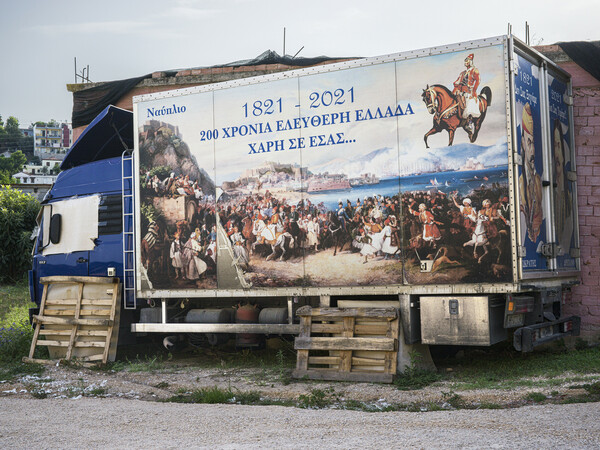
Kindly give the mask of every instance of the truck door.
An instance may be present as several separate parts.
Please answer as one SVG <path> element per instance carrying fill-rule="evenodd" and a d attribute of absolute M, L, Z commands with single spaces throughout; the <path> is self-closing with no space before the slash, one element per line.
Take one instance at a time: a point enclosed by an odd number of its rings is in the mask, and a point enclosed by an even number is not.
<path fill-rule="evenodd" d="M 577 219 L 577 202 L 574 145 L 574 137 L 571 131 L 572 113 L 569 81 L 554 71 L 548 69 L 547 76 L 548 96 L 549 106 L 548 110 L 549 120 L 552 185 L 553 231 L 553 251 L 555 259 L 555 270 L 561 271 L 572 271 L 579 270 L 579 265 L 578 248 L 579 250 Z"/>
<path fill-rule="evenodd" d="M 87 276 L 89 272 L 90 251 L 95 248 L 98 236 L 98 212 L 99 196 L 91 196 L 58 201 L 43 206 L 41 226 L 42 230 L 41 243 L 38 247 L 38 252 L 35 258 L 34 268 L 37 272 L 39 277 L 57 275 Z"/>
<path fill-rule="evenodd" d="M 548 229 L 551 221 L 550 210 L 550 178 L 546 155 L 544 153 L 544 104 L 545 94 L 542 89 L 543 81 L 540 65 L 535 60 L 515 51 L 513 62 L 514 92 L 514 115 L 517 171 L 516 190 L 518 228 L 520 252 L 519 253 L 523 277 L 534 276 L 536 271 L 545 271 L 551 268 L 548 259 L 544 254 L 548 241 Z"/>
<path fill-rule="evenodd" d="M 123 262 L 122 219 L 122 195 L 120 194 L 102 195 L 100 200 L 98 216 L 98 237 L 96 240 L 96 246 L 90 254 L 89 276 L 108 276 L 107 268 L 111 267 L 115 268 L 117 274 L 121 274 Z"/>

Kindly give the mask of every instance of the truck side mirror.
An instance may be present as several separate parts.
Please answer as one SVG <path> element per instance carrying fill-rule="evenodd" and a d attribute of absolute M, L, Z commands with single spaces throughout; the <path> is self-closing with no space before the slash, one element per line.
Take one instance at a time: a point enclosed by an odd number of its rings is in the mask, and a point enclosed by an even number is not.
<path fill-rule="evenodd" d="M 50 223 L 50 227 L 49 232 L 50 242 L 54 244 L 58 244 L 60 240 L 61 228 L 61 214 L 55 214 L 51 216 Z"/>

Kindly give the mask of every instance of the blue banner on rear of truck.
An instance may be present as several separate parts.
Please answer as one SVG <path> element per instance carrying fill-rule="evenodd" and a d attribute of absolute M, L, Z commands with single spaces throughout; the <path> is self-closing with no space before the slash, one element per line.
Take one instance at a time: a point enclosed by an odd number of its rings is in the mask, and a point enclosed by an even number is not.
<path fill-rule="evenodd" d="M 216 288 L 378 286 L 407 284 L 512 282 L 508 193 L 508 160 L 504 45 L 496 45 L 464 51 L 339 69 L 192 93 L 137 103 L 141 210 L 142 274 L 151 289 L 211 289 Z"/>
<path fill-rule="evenodd" d="M 569 109 L 564 99 L 568 92 L 567 84 L 554 76 L 550 72 L 548 76 L 548 83 L 549 111 L 551 130 L 551 153 L 553 181 L 553 196 L 555 241 L 558 246 L 556 260 L 557 270 L 577 270 L 577 259 L 570 255 L 571 249 L 576 247 L 575 216 L 574 182 L 569 179 L 568 175 L 574 168 L 574 155 L 571 149 L 570 121 Z"/>
<path fill-rule="evenodd" d="M 526 252 L 521 259 L 523 272 L 548 269 L 546 257 L 542 256 L 542 246 L 548 242 L 546 228 L 546 222 L 542 182 L 544 176 L 543 159 L 543 146 L 539 68 L 520 55 L 515 53 L 515 60 L 518 68 L 515 74 L 515 113 L 517 121 L 517 133 L 516 137 L 518 152 L 522 159 L 518 172 L 518 184 L 520 228 L 520 241 Z"/>

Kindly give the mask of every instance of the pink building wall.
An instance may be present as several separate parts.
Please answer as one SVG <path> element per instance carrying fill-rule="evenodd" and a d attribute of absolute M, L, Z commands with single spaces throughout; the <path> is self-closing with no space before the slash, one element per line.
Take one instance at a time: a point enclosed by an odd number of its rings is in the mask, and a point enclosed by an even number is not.
<path fill-rule="evenodd" d="M 582 318 L 581 337 L 592 342 L 597 342 L 600 337 L 600 81 L 565 56 L 557 45 L 537 47 L 537 50 L 553 59 L 572 76 L 574 103 L 575 148 L 577 171 L 577 182 L 580 232 L 581 266 L 581 283 L 573 288 L 571 297 L 564 306 L 564 314 L 569 315 L 577 315 Z"/>

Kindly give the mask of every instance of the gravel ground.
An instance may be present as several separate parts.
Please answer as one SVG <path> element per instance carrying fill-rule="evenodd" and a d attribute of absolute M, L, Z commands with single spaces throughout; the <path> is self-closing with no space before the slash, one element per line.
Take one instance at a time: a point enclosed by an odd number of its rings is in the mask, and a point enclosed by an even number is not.
<path fill-rule="evenodd" d="M 369 383 L 295 382 L 284 384 L 279 374 L 272 370 L 252 369 L 199 369 L 192 359 L 163 364 L 158 370 L 138 372 L 125 371 L 113 372 L 50 365 L 42 375 L 21 377 L 11 381 L 0 381 L 0 448 L 178 448 L 182 447 L 255 448 L 355 448 L 364 446 L 438 448 L 600 448 L 600 408 L 598 403 L 535 405 L 527 396 L 532 393 L 543 394 L 553 401 L 587 393 L 584 389 L 573 389 L 567 373 L 563 384 L 534 388 L 459 390 L 451 384 L 439 383 L 420 390 L 400 391 L 395 386 Z M 157 401 L 178 394 L 215 386 L 241 392 L 258 391 L 263 398 L 297 400 L 301 395 L 310 396 L 314 388 L 326 392 L 332 404 L 324 409 L 303 409 L 295 407 L 164 403 Z M 349 399 L 379 410 L 391 405 L 407 405 L 418 412 L 367 412 L 342 409 Z M 587 383 L 600 380 L 600 373 L 586 376 Z M 503 409 L 485 409 L 494 405 Z"/>
<path fill-rule="evenodd" d="M 91 398 L 41 400 L 3 396 L 0 400 L 0 447 L 5 448 L 216 448 L 405 448 L 598 448 L 600 444 L 600 409 L 597 404 L 527 406 L 520 408 L 496 410 L 465 410 L 418 413 L 402 412 L 372 413 L 342 410 L 312 410 L 275 406 L 172 404 L 121 399 Z"/>

